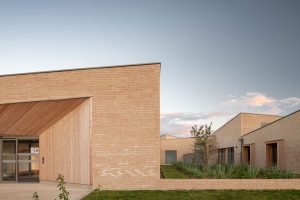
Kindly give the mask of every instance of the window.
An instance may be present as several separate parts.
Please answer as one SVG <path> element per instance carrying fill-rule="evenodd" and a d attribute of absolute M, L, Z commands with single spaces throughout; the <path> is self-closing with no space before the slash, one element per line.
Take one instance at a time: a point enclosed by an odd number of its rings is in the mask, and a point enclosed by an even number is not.
<path fill-rule="evenodd" d="M 225 157 L 226 149 L 224 148 L 222 149 L 218 149 L 218 164 L 225 164 Z"/>
<path fill-rule="evenodd" d="M 232 165 L 234 165 L 234 147 L 229 147 L 231 148 L 227 148 L 227 153 L 228 151 L 227 158 L 227 164 Z"/>
<path fill-rule="evenodd" d="M 165 164 L 172 164 L 177 162 L 177 151 L 175 150 L 166 150 L 165 153 Z"/>

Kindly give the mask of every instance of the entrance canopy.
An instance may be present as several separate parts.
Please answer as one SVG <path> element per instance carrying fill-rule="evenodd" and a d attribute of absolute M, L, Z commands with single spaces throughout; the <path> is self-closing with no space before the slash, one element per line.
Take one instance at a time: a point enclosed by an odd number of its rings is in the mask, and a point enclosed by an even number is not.
<path fill-rule="evenodd" d="M 78 98 L 76 99 L 53 100 L 30 102 L 16 103 L 4 104 L 0 104 L 0 136 L 37 136 L 50 127 L 86 100 L 86 98 Z"/>

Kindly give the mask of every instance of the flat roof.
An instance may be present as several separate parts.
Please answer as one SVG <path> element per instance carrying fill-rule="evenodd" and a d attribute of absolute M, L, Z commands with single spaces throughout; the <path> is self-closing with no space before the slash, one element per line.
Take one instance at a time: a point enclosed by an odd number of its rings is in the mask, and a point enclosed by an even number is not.
<path fill-rule="evenodd" d="M 41 71 L 31 72 L 20 73 L 10 74 L 6 74 L 0 75 L 0 78 L 3 77 L 13 76 L 22 75 L 38 74 L 47 73 L 63 72 L 70 71 L 90 70 L 93 69 L 111 68 L 129 67 L 133 67 L 147 65 L 153 65 L 157 64 L 161 65 L 161 62 L 152 62 L 150 63 L 139 63 L 133 64 L 119 65 L 107 66 L 89 67 L 82 67 L 66 69 L 58 70 Z"/>

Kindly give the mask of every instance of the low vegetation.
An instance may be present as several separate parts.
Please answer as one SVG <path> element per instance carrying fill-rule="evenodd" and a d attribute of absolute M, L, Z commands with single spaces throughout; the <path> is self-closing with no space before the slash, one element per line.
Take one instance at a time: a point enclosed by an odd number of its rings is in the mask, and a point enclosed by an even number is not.
<path fill-rule="evenodd" d="M 56 180 L 58 181 L 58 185 L 57 186 L 59 191 L 60 191 L 59 195 L 59 199 L 62 200 L 69 200 L 69 193 L 66 188 L 66 183 L 64 179 L 64 176 L 61 174 L 59 174 Z M 32 199 L 35 200 L 39 200 L 39 196 L 37 192 L 34 192 L 32 196 Z"/>
<path fill-rule="evenodd" d="M 161 169 L 161 173 L 162 177 L 160 178 L 167 178 L 180 179 L 184 179 L 189 178 L 188 174 L 182 172 L 178 170 L 172 165 L 162 165 L 160 169 Z"/>
<path fill-rule="evenodd" d="M 202 190 L 178 191 L 180 190 L 174 191 L 102 191 L 96 190 L 90 194 L 82 200 L 121 200 L 119 199 L 126 200 L 163 200 L 196 200 L 200 199 L 211 200 L 219 199 L 224 200 L 238 199 L 249 200 L 277 200 L 286 199 L 293 200 L 300 199 L 300 190 L 266 190 L 268 191 L 260 190 Z"/>
<path fill-rule="evenodd" d="M 179 162 L 173 165 L 179 172 L 186 174 L 190 177 L 197 178 L 211 178 L 224 179 L 228 178 L 237 179 L 250 179 L 254 178 L 265 179 L 282 179 L 297 178 L 296 174 L 289 171 L 281 171 L 274 168 L 265 168 L 267 169 L 256 168 L 246 165 L 237 165 L 233 166 L 229 165 L 218 165 L 210 167 L 201 167 L 191 164 L 187 164 Z"/>

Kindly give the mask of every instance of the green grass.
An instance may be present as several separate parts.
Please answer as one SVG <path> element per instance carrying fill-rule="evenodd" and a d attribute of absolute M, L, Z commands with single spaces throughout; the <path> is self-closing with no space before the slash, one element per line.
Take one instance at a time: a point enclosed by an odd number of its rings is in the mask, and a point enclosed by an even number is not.
<path fill-rule="evenodd" d="M 265 179 L 280 179 L 297 178 L 300 177 L 291 172 L 287 171 L 280 171 L 274 168 L 270 168 L 264 169 L 256 168 L 246 165 L 239 165 L 235 166 L 225 165 L 218 165 L 206 168 L 190 164 L 180 163 L 180 162 L 173 165 L 173 170 L 177 170 L 179 172 L 184 174 L 188 177 L 195 178 L 209 178 L 224 179 L 228 178 L 233 179 L 250 179 L 254 178 Z M 168 176 L 168 172 L 165 176 L 165 178 L 177 178 L 173 176 Z"/>
<path fill-rule="evenodd" d="M 236 199 L 247 200 L 283 200 L 281 199 L 290 200 L 300 200 L 300 190 L 238 190 L 207 190 L 199 191 L 201 190 L 180 191 L 175 191 L 95 191 L 90 194 L 82 200 L 203 200 L 216 200 L 214 199 L 223 200 L 232 200 Z"/>
<path fill-rule="evenodd" d="M 172 165 L 161 165 L 161 173 L 163 177 L 167 178 L 180 179 L 185 179 L 190 177 L 185 173 L 181 172 L 182 171 L 177 170 L 177 168 Z"/>

